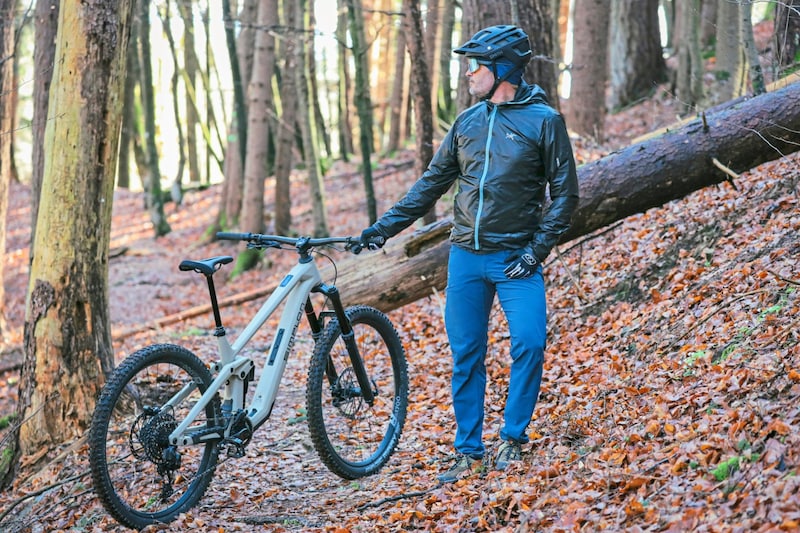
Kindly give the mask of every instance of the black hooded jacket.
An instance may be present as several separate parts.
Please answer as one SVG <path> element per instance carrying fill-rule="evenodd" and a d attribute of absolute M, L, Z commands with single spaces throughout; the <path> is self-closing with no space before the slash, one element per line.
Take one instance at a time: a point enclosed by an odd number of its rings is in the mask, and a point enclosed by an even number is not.
<path fill-rule="evenodd" d="M 427 169 L 406 195 L 373 225 L 386 238 L 394 236 L 430 210 L 439 198 L 457 182 L 451 244 L 477 252 L 491 252 L 506 249 L 519 249 L 531 244 L 535 257 L 542 263 L 569 226 L 573 210 L 577 207 L 579 190 L 573 153 L 563 117 L 547 104 L 543 89 L 523 82 L 518 88 L 512 101 L 499 104 L 482 101 L 461 113 L 443 140 Z M 545 193 L 548 186 L 552 202 L 543 216 Z"/>

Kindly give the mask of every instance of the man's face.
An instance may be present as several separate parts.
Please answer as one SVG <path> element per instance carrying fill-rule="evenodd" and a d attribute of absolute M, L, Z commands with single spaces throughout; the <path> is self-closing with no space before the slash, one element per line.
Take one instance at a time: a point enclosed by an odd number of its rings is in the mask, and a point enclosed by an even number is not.
<path fill-rule="evenodd" d="M 491 69 L 485 65 L 476 62 L 471 58 L 468 63 L 466 76 L 469 84 L 469 93 L 476 98 L 483 98 L 492 88 L 495 80 Z"/>

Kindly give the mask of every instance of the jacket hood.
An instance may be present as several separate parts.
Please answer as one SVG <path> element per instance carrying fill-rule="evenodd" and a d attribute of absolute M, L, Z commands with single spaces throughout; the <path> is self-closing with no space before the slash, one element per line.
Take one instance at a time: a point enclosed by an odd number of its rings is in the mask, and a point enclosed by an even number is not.
<path fill-rule="evenodd" d="M 505 103 L 510 105 L 519 104 L 526 104 L 537 103 L 548 104 L 547 96 L 544 90 L 536 84 L 528 84 L 523 80 L 517 89 L 513 100 Z"/>

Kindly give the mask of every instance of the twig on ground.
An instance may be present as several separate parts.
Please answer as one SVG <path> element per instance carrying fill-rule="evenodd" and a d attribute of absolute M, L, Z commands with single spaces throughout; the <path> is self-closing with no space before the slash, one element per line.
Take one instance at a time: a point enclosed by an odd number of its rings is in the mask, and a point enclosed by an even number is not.
<path fill-rule="evenodd" d="M 368 508 L 375 507 L 379 507 L 386 503 L 422 496 L 429 493 L 437 487 L 433 487 L 422 491 L 416 491 L 404 493 L 386 497 L 374 502 L 368 502 L 357 507 L 357 510 L 362 511 Z"/>

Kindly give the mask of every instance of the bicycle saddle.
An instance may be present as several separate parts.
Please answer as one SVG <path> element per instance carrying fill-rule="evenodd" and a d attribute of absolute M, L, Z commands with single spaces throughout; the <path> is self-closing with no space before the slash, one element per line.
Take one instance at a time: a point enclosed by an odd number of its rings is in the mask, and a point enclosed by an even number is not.
<path fill-rule="evenodd" d="M 232 256 L 219 256 L 201 260 L 183 260 L 179 266 L 179 270 L 184 271 L 194 271 L 209 276 L 214 274 L 222 265 L 227 264 L 233 261 Z"/>

